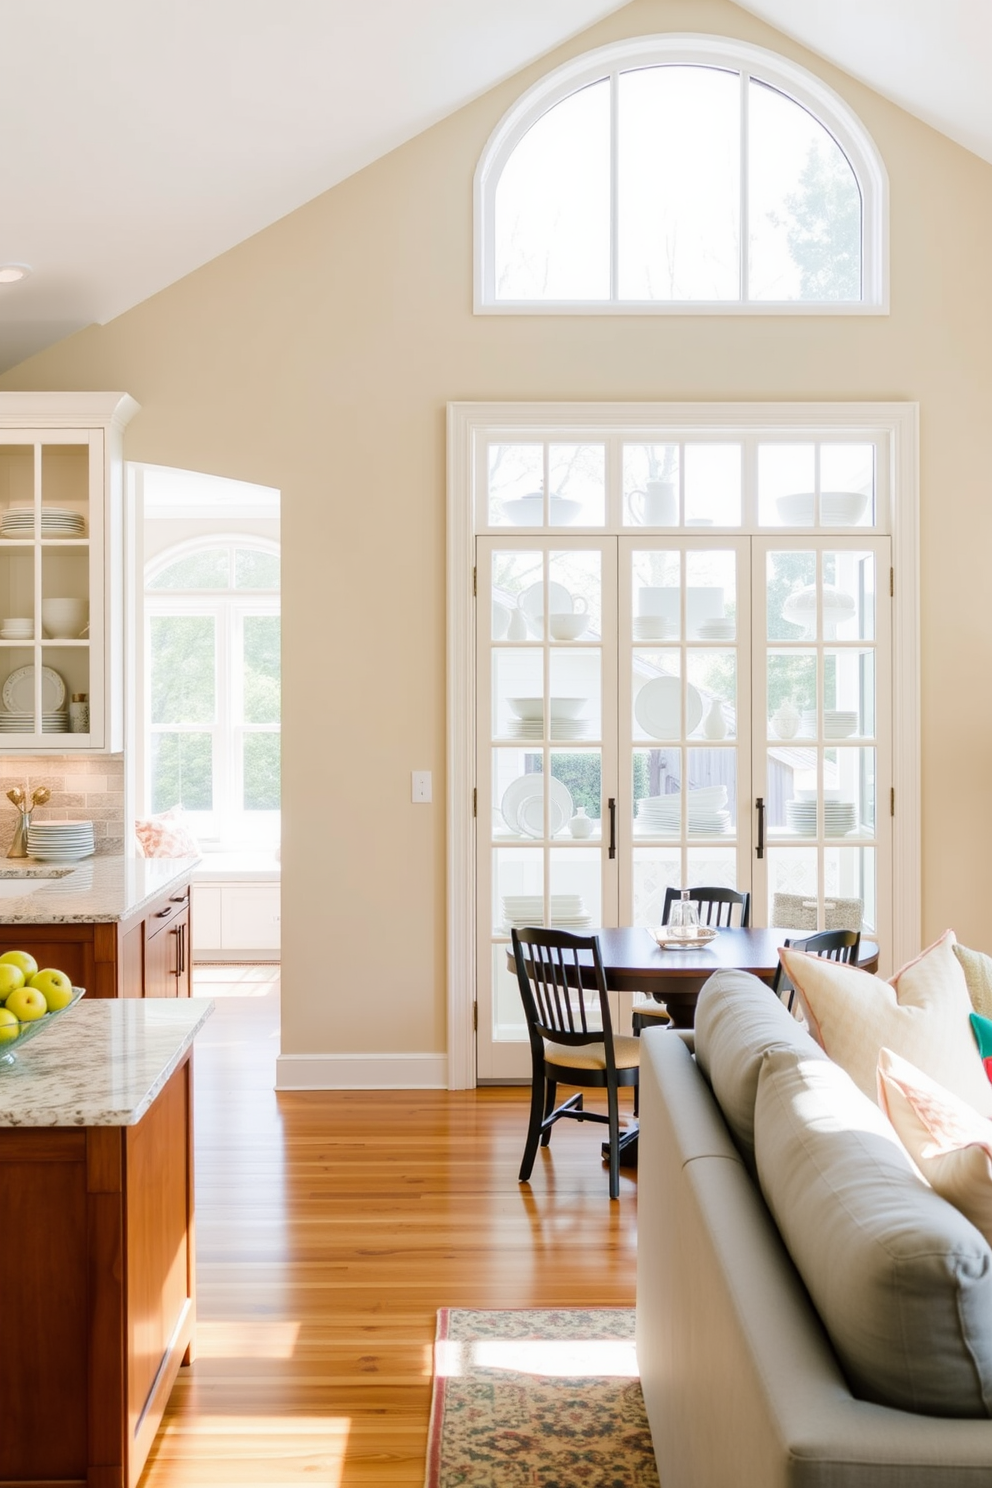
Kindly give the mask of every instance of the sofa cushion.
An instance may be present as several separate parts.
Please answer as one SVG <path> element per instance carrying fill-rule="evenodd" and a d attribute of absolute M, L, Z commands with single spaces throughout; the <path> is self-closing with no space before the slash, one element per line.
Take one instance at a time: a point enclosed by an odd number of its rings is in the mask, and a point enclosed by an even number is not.
<path fill-rule="evenodd" d="M 875 1102 L 877 1098 L 876 1072 L 880 1050 L 884 1045 L 902 1056 L 987 1116 L 992 1116 L 992 1086 L 987 1080 L 969 1023 L 971 1005 L 962 968 L 954 953 L 954 933 L 950 931 L 886 982 L 853 966 L 785 948 L 779 952 L 789 977 L 799 993 L 813 1035 L 831 1058 L 847 1071 L 861 1090 Z"/>
<path fill-rule="evenodd" d="M 973 950 L 955 942 L 953 949 L 955 955 L 963 969 L 970 1000 L 976 1012 L 988 1018 L 992 1018 L 992 958 L 980 951 Z"/>
<path fill-rule="evenodd" d="M 906 1149 L 935 1191 L 957 1208 L 979 1229 L 988 1241 L 992 1241 L 992 1122 L 891 1051 L 881 1050 L 878 1069 L 879 1104 L 891 1122 Z"/>
<path fill-rule="evenodd" d="M 767 1048 L 792 1048 L 812 1059 L 825 1057 L 821 1049 L 764 982 L 747 972 L 727 970 L 713 974 L 700 992 L 695 1013 L 695 1051 L 697 1061 L 711 1087 L 738 1148 L 754 1174 L 754 1110 L 761 1059 Z"/>
<path fill-rule="evenodd" d="M 974 1226 L 923 1182 L 884 1115 L 843 1070 L 828 1060 L 803 1058 L 795 1050 L 773 1049 L 762 1060 L 755 1110 L 756 1164 L 763 1194 L 854 1391 L 861 1398 L 903 1410 L 941 1416 L 984 1417 L 992 1416 L 992 1250 Z"/>

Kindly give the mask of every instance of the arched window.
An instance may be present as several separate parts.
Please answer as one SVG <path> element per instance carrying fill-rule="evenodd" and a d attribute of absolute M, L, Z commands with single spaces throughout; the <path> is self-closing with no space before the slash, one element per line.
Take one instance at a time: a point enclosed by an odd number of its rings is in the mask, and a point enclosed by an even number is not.
<path fill-rule="evenodd" d="M 539 82 L 506 114 L 487 145 L 476 174 L 476 310 L 749 313 L 887 310 L 887 183 L 884 168 L 866 129 L 843 101 L 815 76 L 784 58 L 741 42 L 719 37 L 672 35 L 633 39 L 577 57 Z"/>
<path fill-rule="evenodd" d="M 147 563 L 145 578 L 145 806 L 152 813 L 182 805 L 202 843 L 224 847 L 265 846 L 279 840 L 280 784 L 280 560 L 278 543 L 247 534 L 213 534 L 173 546 Z"/>

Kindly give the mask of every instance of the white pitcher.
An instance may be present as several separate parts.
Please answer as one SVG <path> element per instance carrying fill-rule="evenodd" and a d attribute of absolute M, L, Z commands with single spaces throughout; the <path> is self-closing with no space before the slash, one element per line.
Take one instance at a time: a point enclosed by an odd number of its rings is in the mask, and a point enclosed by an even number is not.
<path fill-rule="evenodd" d="M 674 526 L 678 524 L 678 493 L 676 484 L 670 481 L 648 480 L 645 490 L 636 490 L 629 495 L 630 508 L 636 522 L 641 525 L 650 526 Z"/>

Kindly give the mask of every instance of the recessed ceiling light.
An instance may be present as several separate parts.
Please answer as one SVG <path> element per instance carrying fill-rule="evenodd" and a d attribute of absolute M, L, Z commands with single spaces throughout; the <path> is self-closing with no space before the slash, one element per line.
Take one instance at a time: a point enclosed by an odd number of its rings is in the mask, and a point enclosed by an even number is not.
<path fill-rule="evenodd" d="M 31 267 L 25 264 L 8 263 L 0 266 L 0 284 L 8 284 L 18 282 L 29 276 L 31 272 Z"/>

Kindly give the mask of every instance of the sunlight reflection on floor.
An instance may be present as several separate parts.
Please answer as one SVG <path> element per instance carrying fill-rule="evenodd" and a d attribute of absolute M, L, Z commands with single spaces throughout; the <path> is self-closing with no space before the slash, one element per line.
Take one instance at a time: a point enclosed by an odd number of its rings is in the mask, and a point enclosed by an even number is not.
<path fill-rule="evenodd" d="M 488 1368 L 541 1376 L 568 1378 L 638 1378 L 638 1370 L 634 1340 L 481 1340 L 466 1342 L 451 1339 L 437 1341 L 435 1357 L 437 1375 L 456 1378 L 476 1368 Z"/>

